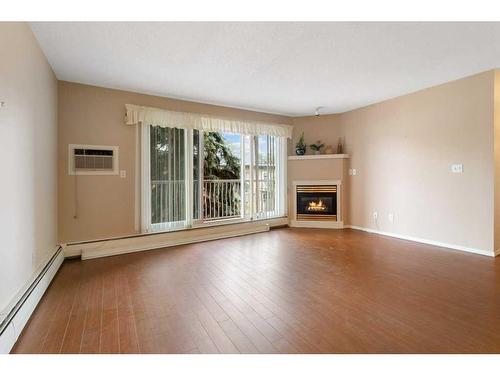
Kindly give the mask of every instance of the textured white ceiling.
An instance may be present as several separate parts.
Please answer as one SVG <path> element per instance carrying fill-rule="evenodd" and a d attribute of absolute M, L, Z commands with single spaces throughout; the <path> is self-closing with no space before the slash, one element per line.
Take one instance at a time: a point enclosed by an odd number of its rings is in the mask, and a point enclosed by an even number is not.
<path fill-rule="evenodd" d="M 364 106 L 500 66 L 500 23 L 252 23 L 124 23 L 120 22 L 62 23 L 30 23 L 58 79 L 202 102 L 296 116 L 313 114 L 316 106 L 324 106 L 323 113 L 337 113 Z"/>

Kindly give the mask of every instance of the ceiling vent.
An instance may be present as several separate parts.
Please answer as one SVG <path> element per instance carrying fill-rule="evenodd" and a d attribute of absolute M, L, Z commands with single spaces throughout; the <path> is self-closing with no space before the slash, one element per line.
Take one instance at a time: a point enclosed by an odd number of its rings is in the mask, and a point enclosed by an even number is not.
<path fill-rule="evenodd" d="M 68 172 L 71 175 L 118 175 L 118 146 L 83 145 L 71 144 L 69 145 Z"/>

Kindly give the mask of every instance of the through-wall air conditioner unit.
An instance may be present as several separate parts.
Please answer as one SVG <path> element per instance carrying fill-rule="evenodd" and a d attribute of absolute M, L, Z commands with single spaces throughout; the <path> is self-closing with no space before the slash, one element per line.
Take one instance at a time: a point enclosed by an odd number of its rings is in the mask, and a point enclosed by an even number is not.
<path fill-rule="evenodd" d="M 69 175 L 118 175 L 118 146 L 85 145 L 70 144 L 69 146 L 68 171 Z"/>

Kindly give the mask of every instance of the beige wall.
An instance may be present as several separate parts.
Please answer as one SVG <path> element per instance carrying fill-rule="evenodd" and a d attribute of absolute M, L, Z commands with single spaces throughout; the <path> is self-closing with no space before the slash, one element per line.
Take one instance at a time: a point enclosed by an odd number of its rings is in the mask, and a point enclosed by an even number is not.
<path fill-rule="evenodd" d="M 334 152 L 336 152 L 338 143 L 341 136 L 340 127 L 340 115 L 334 114 L 333 115 L 311 116 L 292 118 L 292 123 L 294 128 L 293 132 L 292 143 L 289 142 L 289 155 L 295 155 L 295 145 L 298 141 L 302 132 L 304 132 L 304 138 L 307 145 L 314 144 L 319 140 L 323 143 L 325 143 L 325 147 L 329 145 L 333 147 Z M 312 153 L 308 146 L 307 151 L 307 155 Z"/>
<path fill-rule="evenodd" d="M 352 225 L 491 252 L 493 248 L 493 218 L 494 212 L 493 189 L 493 98 L 494 72 L 490 71 L 339 115 L 333 131 L 333 139 L 340 137 L 345 138 L 346 150 L 351 156 L 350 167 L 357 170 L 357 176 L 350 176 L 350 196 L 347 216 Z M 311 137 L 306 127 L 306 138 L 318 138 L 315 134 L 324 134 L 331 126 L 328 118 L 324 124 L 313 126 L 310 131 L 315 135 Z M 461 163 L 464 167 L 463 174 L 453 174 L 450 170 L 452 163 Z M 395 220 L 392 224 L 388 219 L 389 212 L 395 215 Z M 376 222 L 373 218 L 373 211 L 378 211 L 379 218 Z M 302 126 L 294 130 L 294 137 L 302 130 Z M 308 123 L 309 119 L 301 119 L 301 123 Z M 311 124 L 318 118 L 310 117 Z M 318 126 L 323 127 L 323 131 L 318 130 Z"/>
<path fill-rule="evenodd" d="M 59 143 L 58 147 L 59 163 L 58 167 L 59 177 L 59 240 L 63 243 L 84 240 L 89 240 L 135 234 L 135 164 L 136 136 L 135 127 L 124 125 L 125 103 L 157 107 L 173 110 L 209 114 L 231 118 L 261 121 L 271 121 L 290 124 L 291 120 L 287 117 L 159 97 L 59 81 Z M 124 180 L 117 176 L 68 176 L 68 147 L 70 143 L 83 144 L 112 145 L 119 146 L 119 169 L 127 171 L 127 176 Z M 77 219 L 74 218 L 77 206 Z"/>
<path fill-rule="evenodd" d="M 28 25 L 24 23 L 0 23 L 0 48 L 2 55 L 0 62 L 0 100 L 5 101 L 5 107 L 0 108 L 0 143 L 2 178 L 0 186 L 0 316 L 5 313 L 14 297 L 29 283 L 36 272 L 55 251 L 57 244 L 57 183 L 56 169 L 57 131 L 57 81 L 38 44 Z"/>

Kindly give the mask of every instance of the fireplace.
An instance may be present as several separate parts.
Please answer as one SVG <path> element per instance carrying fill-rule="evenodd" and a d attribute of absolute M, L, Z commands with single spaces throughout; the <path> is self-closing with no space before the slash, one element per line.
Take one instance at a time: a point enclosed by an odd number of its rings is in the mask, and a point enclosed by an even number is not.
<path fill-rule="evenodd" d="M 333 221 L 337 221 L 337 185 L 296 185 L 296 220 Z"/>

